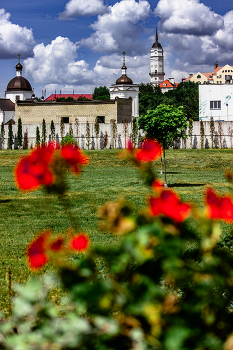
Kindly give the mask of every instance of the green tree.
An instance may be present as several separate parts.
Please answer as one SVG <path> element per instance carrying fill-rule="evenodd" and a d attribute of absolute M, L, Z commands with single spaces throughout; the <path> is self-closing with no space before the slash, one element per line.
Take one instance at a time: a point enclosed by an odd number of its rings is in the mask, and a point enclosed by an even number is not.
<path fill-rule="evenodd" d="M 43 119 L 42 124 L 42 136 L 41 141 L 42 145 L 45 145 L 46 143 L 47 132 L 46 131 L 46 126 L 45 119 Z"/>
<path fill-rule="evenodd" d="M 186 136 L 185 132 L 185 128 L 188 126 L 183 107 L 176 108 L 173 106 L 160 104 L 155 110 L 148 111 L 147 114 L 138 118 L 138 122 L 139 128 L 146 132 L 146 137 L 154 138 L 158 140 L 163 146 L 164 152 L 164 167 L 165 187 L 167 187 L 166 174 L 165 152 L 165 148 L 173 145 L 174 141 Z"/>
<path fill-rule="evenodd" d="M 77 117 L 75 120 L 75 130 L 76 132 L 77 144 L 79 148 L 79 120 Z"/>
<path fill-rule="evenodd" d="M 100 129 L 98 117 L 96 117 L 94 127 L 96 139 L 96 146 L 98 150 L 98 141 Z"/>
<path fill-rule="evenodd" d="M 213 116 L 211 116 L 210 121 L 210 131 L 211 141 L 211 145 L 212 149 L 214 148 L 214 144 L 215 130 L 215 126 Z"/>
<path fill-rule="evenodd" d="M 37 125 L 36 132 L 36 143 L 35 144 L 37 148 L 40 147 L 40 131 L 38 126 Z"/>
<path fill-rule="evenodd" d="M 137 119 L 135 118 L 133 118 L 132 125 L 132 141 L 134 148 L 137 144 L 138 132 L 138 128 Z"/>
<path fill-rule="evenodd" d="M 204 143 L 205 133 L 204 124 L 202 120 L 200 122 L 200 129 L 201 143 L 201 149 L 204 149 Z"/>
<path fill-rule="evenodd" d="M 154 109 L 163 102 L 163 94 L 160 88 L 161 87 L 155 87 L 151 84 L 145 84 L 141 83 L 140 85 L 139 83 L 139 114 L 142 115 L 146 114 L 148 110 L 152 110 Z"/>
<path fill-rule="evenodd" d="M 64 133 L 65 129 L 64 121 L 63 117 L 61 117 L 60 124 L 60 131 L 61 139 L 65 138 L 64 137 Z"/>
<path fill-rule="evenodd" d="M 106 86 L 99 86 L 101 87 L 96 87 L 94 90 L 93 97 L 92 95 L 93 100 L 108 100 L 110 99 L 110 95 L 109 90 Z"/>
<path fill-rule="evenodd" d="M 73 139 L 74 135 L 73 132 L 72 123 L 69 123 L 69 134 Z"/>
<path fill-rule="evenodd" d="M 24 138 L 23 149 L 28 149 L 28 132 L 27 129 L 24 135 Z"/>
<path fill-rule="evenodd" d="M 3 121 L 1 124 L 1 148 L 4 149 L 5 135 L 5 129 Z"/>
<path fill-rule="evenodd" d="M 183 82 L 178 85 L 175 91 L 176 100 L 177 102 L 177 106 L 183 106 L 184 108 L 184 113 L 186 114 L 187 120 L 191 119 L 194 121 L 198 121 L 199 119 L 199 84 L 194 82 L 189 81 L 187 82 Z"/>
<path fill-rule="evenodd" d="M 10 119 L 8 126 L 8 148 L 11 149 L 12 149 L 12 147 L 14 143 L 14 137 L 12 127 L 12 122 Z"/>
<path fill-rule="evenodd" d="M 53 120 L 52 120 L 50 125 L 51 139 L 53 142 L 55 139 L 55 126 Z"/>
<path fill-rule="evenodd" d="M 17 138 L 17 144 L 18 148 L 21 148 L 23 144 L 22 128 L 22 123 L 21 118 L 18 119 L 18 123 Z"/>
<path fill-rule="evenodd" d="M 117 132 L 117 124 L 115 119 L 113 119 L 112 122 L 112 129 L 113 143 L 113 147 L 116 148 Z"/>
<path fill-rule="evenodd" d="M 90 125 L 88 121 L 87 120 L 86 127 L 86 146 L 88 147 L 88 151 L 91 143 L 90 129 Z"/>

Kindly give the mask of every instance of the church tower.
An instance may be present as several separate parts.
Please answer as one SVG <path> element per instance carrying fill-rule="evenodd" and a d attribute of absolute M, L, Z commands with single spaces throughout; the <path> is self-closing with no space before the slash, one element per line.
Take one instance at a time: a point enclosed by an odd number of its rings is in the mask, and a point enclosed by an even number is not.
<path fill-rule="evenodd" d="M 152 83 L 155 87 L 164 81 L 165 72 L 164 74 L 164 64 L 163 49 L 161 45 L 158 41 L 158 37 L 157 26 L 156 28 L 156 40 L 154 44 L 152 45 L 150 59 L 150 64 L 151 70 L 149 74 L 151 78 L 151 85 Z"/>

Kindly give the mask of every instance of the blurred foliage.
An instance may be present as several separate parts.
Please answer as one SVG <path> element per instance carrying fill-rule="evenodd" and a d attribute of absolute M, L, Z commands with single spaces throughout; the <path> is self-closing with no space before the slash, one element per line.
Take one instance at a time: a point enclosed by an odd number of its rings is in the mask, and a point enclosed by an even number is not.
<path fill-rule="evenodd" d="M 92 95 L 93 100 L 108 100 L 110 99 L 110 95 L 109 90 L 106 86 L 98 86 L 100 87 L 96 87 L 94 90 L 93 97 Z"/>
<path fill-rule="evenodd" d="M 99 213 L 101 224 L 113 234 L 123 236 L 118 246 L 93 246 L 84 254 L 75 255 L 64 264 L 57 264 L 56 272 L 36 277 L 23 286 L 18 284 L 14 289 L 17 295 L 14 299 L 12 313 L 9 320 L 1 324 L 0 349 L 36 349 L 127 350 L 131 349 L 144 350 L 193 350 L 231 350 L 233 339 L 232 331 L 233 277 L 232 234 L 223 237 L 219 222 L 209 219 L 206 214 L 206 209 L 193 209 L 193 217 L 181 223 L 176 223 L 168 217 L 161 216 L 153 217 L 149 208 L 135 212 L 123 198 L 118 201 L 106 203 Z M 50 293 L 55 288 L 61 288 L 67 293 L 62 302 L 63 311 L 60 315 L 55 302 L 50 301 Z M 149 171 L 151 177 L 156 177 L 151 166 L 139 165 L 139 171 L 142 178 L 146 179 Z M 191 241 L 196 242 L 191 248 L 187 243 Z"/>
<path fill-rule="evenodd" d="M 68 145 L 77 145 L 77 142 L 75 138 L 69 134 L 68 134 L 64 137 L 63 138 L 60 143 L 61 146 Z"/>

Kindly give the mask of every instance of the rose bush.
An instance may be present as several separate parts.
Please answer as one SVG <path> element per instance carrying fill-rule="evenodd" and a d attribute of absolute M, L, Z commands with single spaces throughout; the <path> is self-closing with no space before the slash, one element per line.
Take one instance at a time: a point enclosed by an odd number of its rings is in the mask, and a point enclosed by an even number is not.
<path fill-rule="evenodd" d="M 122 350 L 126 349 L 203 350 L 231 350 L 233 342 L 232 324 L 233 318 L 232 306 L 233 302 L 233 258 L 229 238 L 227 245 L 221 230 L 219 220 L 231 223 L 233 201 L 230 194 L 222 196 L 211 188 L 205 189 L 204 209 L 194 207 L 189 203 L 184 203 L 174 191 L 164 188 L 161 180 L 157 179 L 153 171 L 153 163 L 163 152 L 157 141 L 145 140 L 141 150 L 136 150 L 130 145 L 122 155 L 137 167 L 142 178 L 151 189 L 145 210 L 135 213 L 127 202 L 121 199 L 115 203 L 108 202 L 99 212 L 103 227 L 108 228 L 112 234 L 121 235 L 121 245 L 112 247 L 92 245 L 86 233 L 76 233 L 74 228 L 60 236 L 54 236 L 51 231 L 45 231 L 39 234 L 26 250 L 29 269 L 42 270 L 48 261 L 53 262 L 57 272 L 36 277 L 25 286 L 16 286 L 17 295 L 14 300 L 14 307 L 9 321 L 1 325 L 1 336 L 0 340 L 2 349 L 71 349 Z M 34 181 L 31 188 L 19 185 L 24 182 L 24 176 L 30 176 L 47 190 L 51 185 L 50 180 L 48 184 L 41 175 L 41 165 L 47 172 L 51 172 L 53 181 L 59 183 L 63 180 L 68 167 L 75 174 L 79 173 L 76 168 L 87 163 L 86 157 L 76 148 L 62 150 L 54 150 L 50 156 L 39 152 L 37 161 L 30 154 L 23 172 L 20 168 L 22 160 L 16 168 L 16 180 L 20 189 L 24 190 L 35 189 Z M 62 318 L 56 305 L 47 299 L 53 287 L 61 287 L 66 293 Z M 102 261 L 103 267 L 99 268 L 98 261 Z M 232 182 L 232 175 L 226 177 Z M 65 195 L 58 191 L 59 196 Z"/>

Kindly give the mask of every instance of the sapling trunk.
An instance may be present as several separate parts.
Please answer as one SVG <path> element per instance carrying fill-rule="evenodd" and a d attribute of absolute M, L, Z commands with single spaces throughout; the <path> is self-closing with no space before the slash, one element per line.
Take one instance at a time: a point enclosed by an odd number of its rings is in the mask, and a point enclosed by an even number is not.
<path fill-rule="evenodd" d="M 163 161 L 161 156 L 161 174 L 163 174 Z"/>
<path fill-rule="evenodd" d="M 167 188 L 168 187 L 166 177 L 166 169 L 165 154 L 165 146 L 163 149 L 164 163 L 164 187 Z"/>

